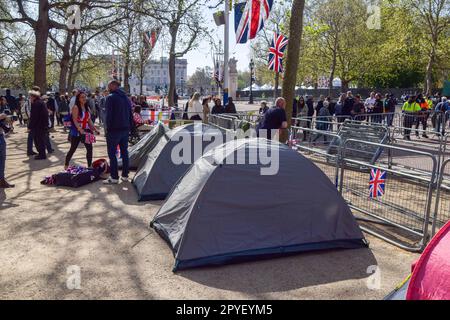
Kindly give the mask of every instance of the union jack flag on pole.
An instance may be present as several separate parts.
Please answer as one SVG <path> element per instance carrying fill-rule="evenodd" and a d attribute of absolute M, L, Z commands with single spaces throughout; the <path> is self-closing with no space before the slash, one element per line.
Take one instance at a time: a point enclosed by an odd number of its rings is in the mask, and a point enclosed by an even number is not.
<path fill-rule="evenodd" d="M 383 196 L 385 192 L 385 190 L 386 172 L 379 169 L 371 169 L 370 176 L 369 188 L 370 198 L 375 199 Z"/>
<path fill-rule="evenodd" d="M 284 52 L 287 46 L 288 42 L 288 38 L 282 35 L 275 32 L 274 35 L 271 46 L 269 49 L 269 62 L 268 66 L 269 70 L 272 70 L 276 72 L 281 73 L 283 72 L 283 64 L 282 66 L 284 56 Z"/>
<path fill-rule="evenodd" d="M 237 43 L 246 43 L 249 39 L 254 39 L 259 31 L 264 27 L 264 23 L 268 18 L 273 4 L 273 0 L 248 0 L 245 2 L 235 4 L 235 25 L 236 39 Z"/>

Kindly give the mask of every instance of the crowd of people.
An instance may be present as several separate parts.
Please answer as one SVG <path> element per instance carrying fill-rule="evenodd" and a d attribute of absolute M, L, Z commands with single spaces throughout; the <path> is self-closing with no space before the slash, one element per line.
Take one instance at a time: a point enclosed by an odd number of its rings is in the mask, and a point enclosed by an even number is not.
<path fill-rule="evenodd" d="M 445 113 L 450 110 L 447 98 L 442 96 L 438 93 L 433 96 L 425 96 L 424 94 L 410 95 L 403 95 L 400 102 L 391 94 L 384 94 L 373 92 L 365 100 L 358 94 L 354 95 L 350 90 L 346 93 L 341 94 L 336 102 L 331 98 L 321 95 L 316 103 L 312 96 L 298 97 L 294 100 L 293 107 L 293 118 L 302 119 L 305 121 L 294 121 L 295 124 L 311 129 L 312 119 L 316 118 L 316 130 L 328 131 L 334 118 L 338 123 L 342 123 L 347 119 L 351 119 L 361 121 L 369 121 L 373 123 L 384 123 L 389 126 L 393 126 L 394 118 L 398 104 L 403 114 L 403 121 L 401 125 L 404 129 L 405 139 L 410 139 L 410 134 L 413 126 L 416 127 L 416 136 L 421 132 L 424 138 L 428 138 L 427 133 L 428 121 L 430 117 L 434 131 L 444 133 L 448 115 Z M 264 101 L 259 113 L 264 113 L 267 108 Z M 421 130 L 418 129 L 422 126 Z"/>
<path fill-rule="evenodd" d="M 28 133 L 27 142 L 27 156 L 33 156 L 35 161 L 47 159 L 47 155 L 54 152 L 50 134 L 55 131 L 55 125 L 63 126 L 63 132 L 68 132 L 67 138 L 71 146 L 65 157 L 64 169 L 68 168 L 71 160 L 80 143 L 84 144 L 86 152 L 87 167 L 91 167 L 93 160 L 93 145 L 96 141 L 95 135 L 101 134 L 95 123 L 98 118 L 105 131 L 111 176 L 103 182 L 107 184 L 119 184 L 118 166 L 116 152 L 119 147 L 122 160 L 122 181 L 128 181 L 128 139 L 133 123 L 132 106 L 131 99 L 121 90 L 119 81 L 113 80 L 108 85 L 108 90 L 101 92 L 90 93 L 75 89 L 71 95 L 49 94 L 42 94 L 39 86 L 33 86 L 29 92 L 27 98 L 21 93 L 18 98 L 12 96 L 10 90 L 6 90 L 6 95 L 0 98 L 0 188 L 11 188 L 15 186 L 7 182 L 5 178 L 6 148 L 5 134 L 14 132 L 14 126 L 18 121 L 19 126 L 25 127 Z M 33 151 L 34 144 L 37 153 Z"/>
<path fill-rule="evenodd" d="M 67 133 L 70 146 L 64 162 L 64 168 L 69 167 L 73 156 L 81 143 L 85 145 L 87 166 L 91 168 L 93 161 L 93 145 L 100 131 L 96 126 L 97 119 L 104 129 L 107 142 L 108 156 L 110 160 L 111 176 L 104 183 L 115 184 L 119 182 L 116 152 L 118 147 L 123 161 L 122 180 L 128 180 L 128 140 L 133 128 L 149 125 L 150 121 L 142 116 L 142 110 L 155 110 L 164 108 L 163 103 L 149 103 L 146 96 L 134 96 L 121 91 L 119 81 L 112 80 L 109 84 L 107 90 L 90 93 L 82 90 L 74 89 L 71 94 L 49 93 L 42 94 L 40 88 L 35 86 L 28 93 L 28 97 L 22 94 L 17 97 L 12 96 L 10 90 L 6 90 L 6 95 L 0 98 L 0 188 L 15 187 L 5 180 L 6 143 L 5 134 L 13 130 L 15 123 L 27 128 L 27 156 L 34 156 L 35 160 L 47 159 L 47 154 L 53 153 L 51 134 L 55 131 L 55 125 L 63 127 L 63 132 Z M 351 91 L 340 95 L 337 101 L 323 95 L 315 102 L 313 96 L 298 96 L 293 103 L 293 120 L 292 124 L 310 129 L 315 116 L 316 130 L 328 131 L 333 121 L 341 123 L 348 119 L 393 125 L 394 116 L 398 105 L 402 103 L 403 123 L 405 139 L 409 139 L 414 125 L 418 136 L 420 124 L 423 138 L 427 138 L 427 125 L 430 117 L 435 131 L 444 133 L 450 107 L 448 99 L 437 94 L 433 96 L 417 95 L 403 95 L 400 102 L 392 95 L 373 92 L 364 100 L 359 94 L 355 95 Z M 183 119 L 207 123 L 209 115 L 236 114 L 237 110 L 232 97 L 224 107 L 221 98 L 214 96 L 202 97 L 200 93 L 195 92 L 181 109 Z M 266 101 L 261 102 L 260 114 L 261 119 L 258 125 L 258 131 L 267 130 L 267 138 L 272 138 L 272 132 L 288 127 L 287 118 L 285 110 L 286 102 L 283 98 L 278 98 L 271 109 Z"/>

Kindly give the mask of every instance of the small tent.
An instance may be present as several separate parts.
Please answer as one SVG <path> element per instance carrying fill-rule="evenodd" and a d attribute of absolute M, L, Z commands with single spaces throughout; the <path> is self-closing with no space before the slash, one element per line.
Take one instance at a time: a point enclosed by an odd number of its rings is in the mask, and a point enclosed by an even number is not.
<path fill-rule="evenodd" d="M 151 131 L 146 134 L 142 138 L 138 143 L 134 145 L 129 148 L 129 167 L 131 170 L 135 170 L 139 168 L 142 161 L 146 156 L 157 144 L 162 136 L 168 133 L 170 130 L 167 126 L 160 122 L 158 122 Z M 122 165 L 122 159 L 119 159 L 118 163 L 120 168 Z"/>
<path fill-rule="evenodd" d="M 215 265 L 242 260 L 248 260 L 263 256 L 282 255 L 314 250 L 341 248 L 358 248 L 366 246 L 364 238 L 347 204 L 324 173 L 309 160 L 286 146 L 274 141 L 254 138 L 232 141 L 218 147 L 199 158 L 173 189 L 150 225 L 167 241 L 173 252 L 176 260 L 174 270 L 207 265 Z"/>
<path fill-rule="evenodd" d="M 225 139 L 225 131 L 207 124 L 197 123 L 190 124 L 178 127 L 166 133 L 161 137 L 156 145 L 144 158 L 132 182 L 136 188 L 139 201 L 160 200 L 165 199 L 167 195 L 175 184 L 194 162 L 202 155 L 204 151 L 223 143 Z"/>
<path fill-rule="evenodd" d="M 450 300 L 450 222 L 448 222 L 430 242 L 417 262 L 413 266 L 412 274 L 387 297 L 386 300 Z"/>

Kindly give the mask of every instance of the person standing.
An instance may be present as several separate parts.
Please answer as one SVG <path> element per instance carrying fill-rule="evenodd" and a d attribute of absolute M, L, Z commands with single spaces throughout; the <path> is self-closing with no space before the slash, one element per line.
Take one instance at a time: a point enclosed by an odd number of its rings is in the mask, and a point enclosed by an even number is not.
<path fill-rule="evenodd" d="M 265 113 L 262 121 L 258 127 L 258 136 L 265 137 L 270 140 L 277 134 L 279 129 L 286 129 L 288 126 L 286 112 L 285 113 L 286 102 L 284 98 L 276 98 L 275 106 L 271 108 Z"/>
<path fill-rule="evenodd" d="M 71 110 L 75 104 L 76 97 L 78 94 L 79 93 L 77 89 L 73 89 L 72 92 L 72 96 L 69 101 L 69 110 Z"/>
<path fill-rule="evenodd" d="M 313 118 L 315 110 L 314 109 L 314 100 L 313 96 L 306 96 L 306 101 L 307 111 L 308 109 L 307 115 L 308 119 L 307 120 L 306 127 L 311 130 Z"/>
<path fill-rule="evenodd" d="M 435 128 L 436 132 L 441 132 L 443 136 L 444 134 L 445 136 L 445 130 L 446 124 L 448 120 L 448 116 L 447 111 L 449 111 L 450 109 L 450 104 L 448 101 L 447 96 L 446 98 L 445 96 L 441 98 L 441 102 L 439 102 L 436 106 L 435 110 L 435 114 L 437 114 Z M 442 131 L 441 129 L 442 126 Z"/>
<path fill-rule="evenodd" d="M 71 159 L 78 147 L 80 142 L 84 144 L 86 149 L 86 158 L 88 167 L 92 167 L 93 149 L 92 143 L 88 142 L 90 140 L 85 138 L 87 134 L 99 133 L 92 120 L 86 94 L 80 91 L 76 98 L 75 105 L 71 108 L 72 124 L 69 136 L 71 146 L 66 156 L 64 168 L 67 169 L 69 165 Z"/>
<path fill-rule="evenodd" d="M 49 119 L 50 123 L 49 125 L 50 131 L 54 131 L 55 118 L 57 110 L 57 108 L 55 100 L 52 95 L 48 94 L 47 96 L 48 96 L 47 102 L 46 102 L 49 115 Z"/>
<path fill-rule="evenodd" d="M 416 121 L 417 114 L 421 111 L 420 105 L 416 102 L 416 97 L 412 96 L 410 96 L 403 106 L 402 109 L 404 120 L 404 125 L 405 129 L 404 134 L 406 140 L 411 140 L 410 135 L 412 126 Z"/>
<path fill-rule="evenodd" d="M 209 106 L 209 102 L 211 101 L 211 97 L 207 97 L 202 100 L 203 111 L 203 119 L 204 123 L 208 123 L 208 119 L 209 115 L 211 112 L 211 110 Z"/>
<path fill-rule="evenodd" d="M 352 110 L 351 114 L 353 119 L 361 122 L 365 120 L 365 116 L 361 116 L 364 114 L 364 105 L 361 101 L 361 96 L 358 94 L 355 95 L 355 101 Z"/>
<path fill-rule="evenodd" d="M 393 122 L 396 109 L 396 102 L 392 94 L 386 94 L 386 98 L 384 102 L 384 113 L 387 113 L 387 118 L 386 116 L 387 122 L 387 124 L 390 128 L 393 124 Z"/>
<path fill-rule="evenodd" d="M 65 96 L 60 96 L 59 93 L 58 93 L 55 99 L 57 101 L 58 105 L 58 112 L 57 116 L 58 118 L 58 122 L 60 125 L 64 125 L 64 117 L 67 117 L 65 116 L 69 115 L 69 108 L 68 103 Z M 64 126 L 64 132 L 68 131 L 66 130 L 68 129 Z"/>
<path fill-rule="evenodd" d="M 21 93 L 17 99 L 17 107 L 16 112 L 18 117 L 19 123 L 22 127 L 24 125 L 24 121 L 23 114 L 25 102 L 25 98 L 22 93 Z"/>
<path fill-rule="evenodd" d="M 129 169 L 128 142 L 128 138 L 133 125 L 133 118 L 132 114 L 131 103 L 127 96 L 120 88 L 120 82 L 113 80 L 107 85 L 110 93 L 106 99 L 105 103 L 106 113 L 106 136 L 108 155 L 110 162 L 111 176 L 103 182 L 106 184 L 115 184 L 119 183 L 118 166 L 116 154 L 117 146 L 119 146 L 122 160 L 122 181 L 128 181 Z"/>
<path fill-rule="evenodd" d="M 17 105 L 18 101 L 17 101 L 16 97 L 12 96 L 11 94 L 11 90 L 7 88 L 5 98 L 6 98 L 7 104 L 8 105 L 12 116 L 16 111 L 17 113 Z"/>
<path fill-rule="evenodd" d="M 189 119 L 195 121 L 202 121 L 203 111 L 203 107 L 200 101 L 200 93 L 196 92 L 193 96 L 189 102 L 188 112 L 189 116 Z"/>
<path fill-rule="evenodd" d="M 8 183 L 5 178 L 6 153 L 7 150 L 6 147 L 5 132 L 2 125 L 1 127 L 0 125 L 0 188 L 12 188 L 15 186 L 13 185 Z M 8 116 L 4 113 L 0 113 L 0 123 L 5 123 L 5 120 L 6 122 Z"/>
<path fill-rule="evenodd" d="M 353 109 L 355 102 L 353 95 L 351 91 L 348 91 L 342 108 L 342 115 L 346 117 L 343 119 L 347 119 L 351 118 L 351 113 Z"/>
<path fill-rule="evenodd" d="M 40 88 L 35 85 L 29 93 L 29 97 L 31 104 L 31 110 L 30 117 L 28 125 L 28 129 L 33 139 L 36 148 L 38 152 L 34 159 L 37 160 L 41 160 L 46 159 L 46 140 L 48 137 L 48 130 L 49 118 L 47 106 L 44 102 L 40 97 Z"/>
<path fill-rule="evenodd" d="M 237 111 L 234 103 L 232 98 L 230 97 L 229 96 L 228 101 L 225 107 L 225 113 L 228 114 L 237 114 Z"/>
<path fill-rule="evenodd" d="M 214 105 L 212 109 L 211 114 L 220 114 L 224 113 L 224 109 L 221 103 L 221 99 L 217 98 L 215 98 L 214 101 Z"/>
<path fill-rule="evenodd" d="M 374 115 L 372 117 L 371 121 L 374 123 L 382 123 L 383 115 L 382 117 L 383 111 L 383 104 L 382 97 L 380 93 L 377 93 L 375 96 L 375 101 L 373 106 L 373 110 L 372 110 Z"/>

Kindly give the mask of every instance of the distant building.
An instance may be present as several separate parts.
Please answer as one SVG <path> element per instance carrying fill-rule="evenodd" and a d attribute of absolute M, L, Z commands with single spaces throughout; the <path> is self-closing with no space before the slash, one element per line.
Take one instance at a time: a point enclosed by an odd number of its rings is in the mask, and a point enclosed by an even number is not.
<path fill-rule="evenodd" d="M 157 92 L 160 90 L 166 92 L 169 86 L 170 81 L 169 78 L 169 66 L 167 58 L 164 57 L 159 60 L 151 60 L 146 64 L 143 81 L 143 93 L 146 94 Z M 187 71 L 187 59 L 176 59 L 175 68 L 175 83 L 179 93 L 182 89 L 186 87 Z M 131 94 L 140 94 L 140 78 L 134 73 L 130 79 L 130 88 Z"/>

